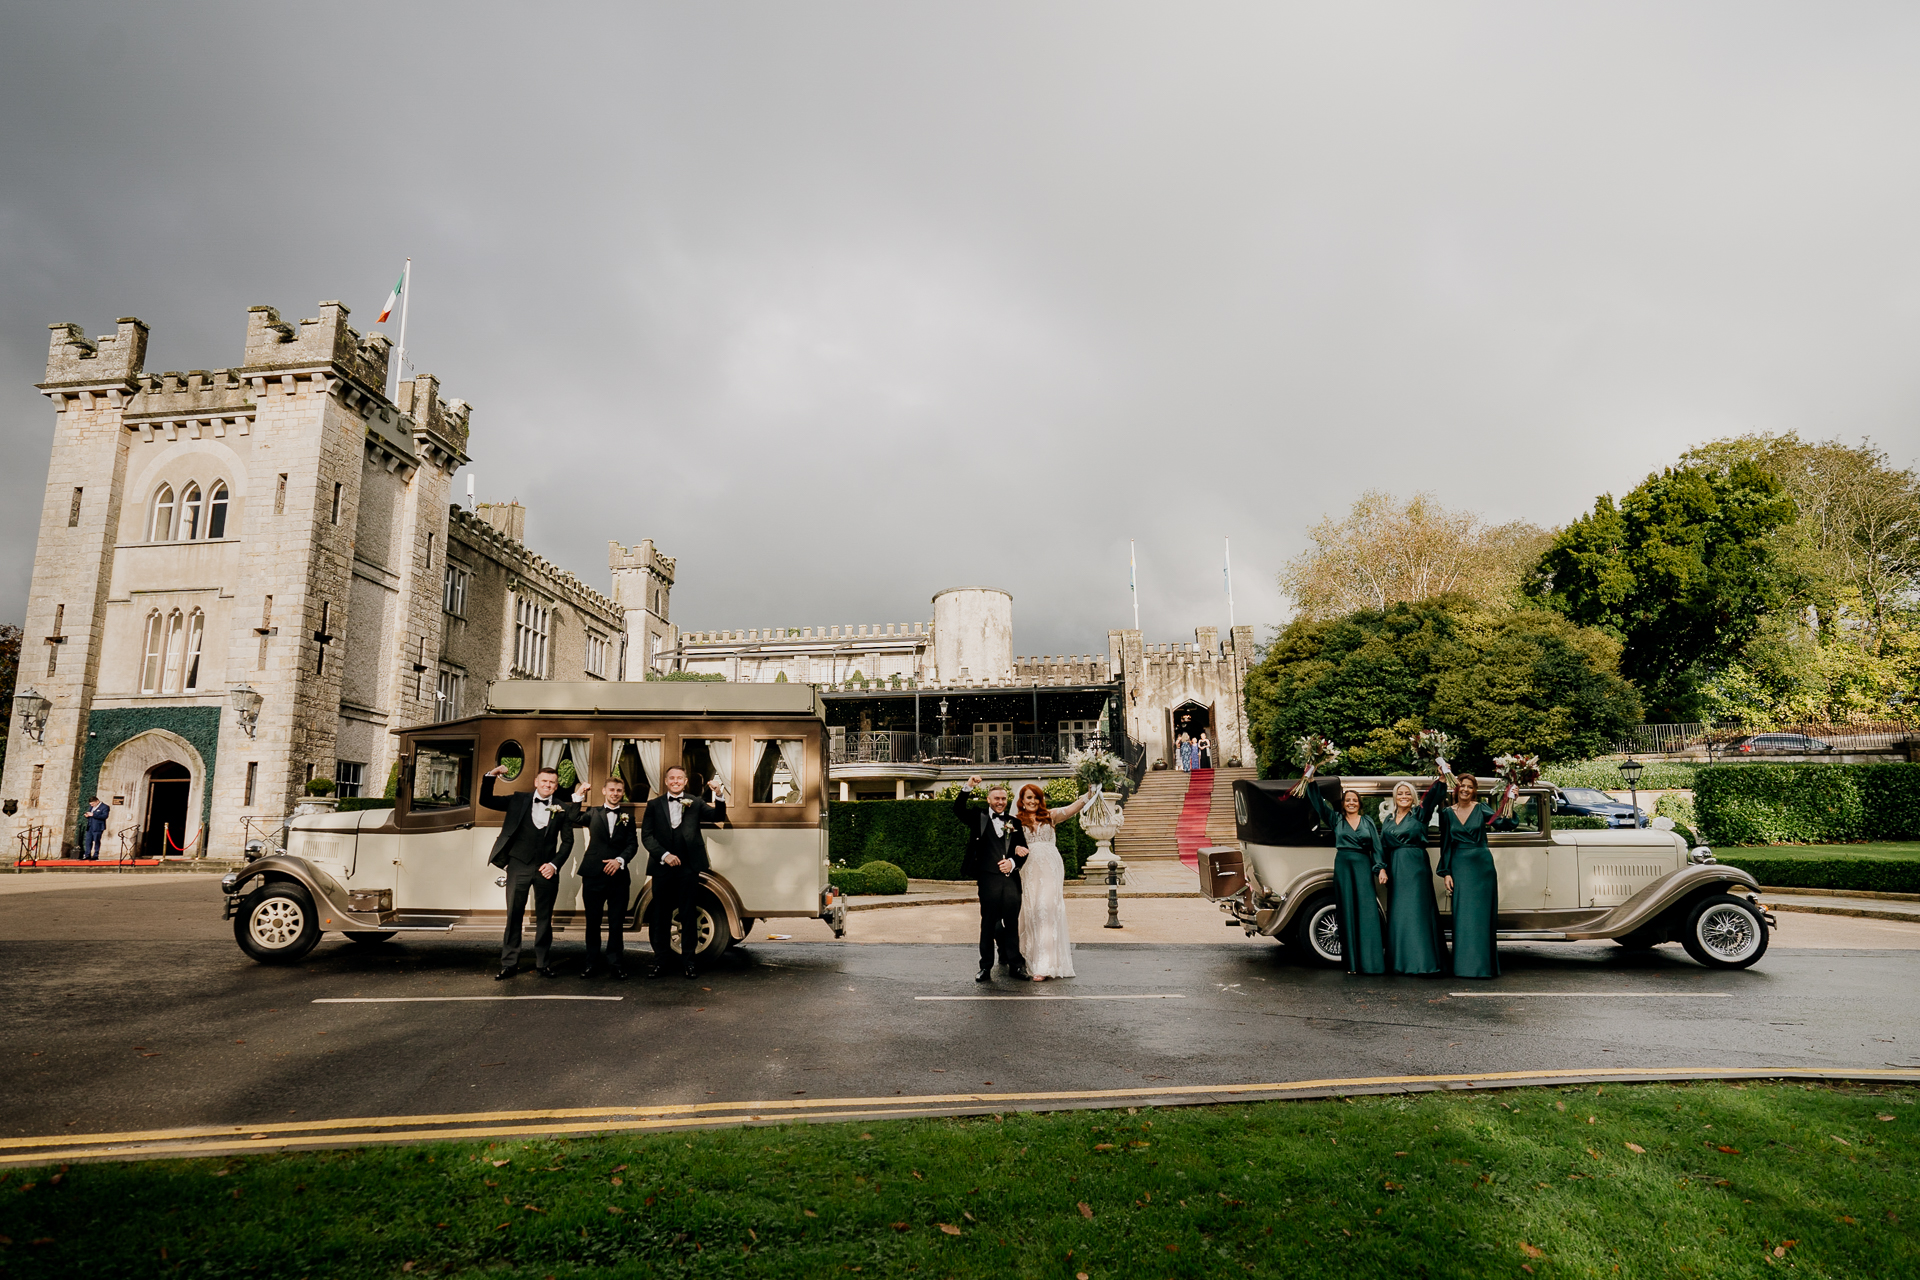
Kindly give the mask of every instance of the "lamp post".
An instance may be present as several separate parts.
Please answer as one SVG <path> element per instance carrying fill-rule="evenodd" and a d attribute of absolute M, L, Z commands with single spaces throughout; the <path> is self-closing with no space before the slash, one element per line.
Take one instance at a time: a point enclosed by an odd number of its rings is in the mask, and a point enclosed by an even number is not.
<path fill-rule="evenodd" d="M 1637 801 L 1637 784 L 1645 765 L 1630 757 L 1619 766 L 1619 773 L 1629 785 L 1633 811 L 1633 825 L 1637 830 L 1641 825 Z"/>
<path fill-rule="evenodd" d="M 22 719 L 24 730 L 38 742 L 43 741 L 46 723 L 52 702 L 30 686 L 14 696 L 14 710 Z"/>
<path fill-rule="evenodd" d="M 262 695 L 248 684 L 243 683 L 230 689 L 231 704 L 236 713 L 241 728 L 250 738 L 256 735 L 258 717 L 263 701 Z"/>
<path fill-rule="evenodd" d="M 945 740 L 947 733 L 947 723 L 949 712 L 949 704 L 947 699 L 943 696 L 938 705 L 938 716 L 941 726 L 941 739 L 940 748 L 937 754 L 944 755 L 947 751 Z"/>

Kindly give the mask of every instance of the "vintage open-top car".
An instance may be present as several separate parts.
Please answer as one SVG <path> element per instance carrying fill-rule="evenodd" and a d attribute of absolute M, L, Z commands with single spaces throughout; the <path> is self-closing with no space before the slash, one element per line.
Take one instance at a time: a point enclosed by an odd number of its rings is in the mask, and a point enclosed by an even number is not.
<path fill-rule="evenodd" d="M 1510 815 L 1492 826 L 1489 839 L 1499 884 L 1498 937 L 1508 941 L 1613 941 L 1630 948 L 1647 948 L 1677 939 L 1702 965 L 1741 969 L 1757 961 L 1767 948 L 1772 917 L 1754 897 L 1760 888 L 1750 873 L 1718 863 L 1705 847 L 1690 850 L 1665 819 L 1646 829 L 1552 831 L 1552 788 L 1544 785 L 1523 788 Z M 1287 797 L 1295 780 L 1236 781 L 1234 799 L 1240 849 L 1203 849 L 1199 866 L 1202 890 L 1247 931 L 1275 937 L 1315 963 L 1339 965 L 1343 955 L 1333 885 L 1333 833 L 1303 797 Z M 1359 790 L 1364 814 L 1375 815 L 1398 782 L 1410 781 L 1422 792 L 1432 779 L 1348 777 L 1314 780 L 1336 814 L 1342 790 Z M 1451 904 L 1443 880 L 1434 881 L 1444 929 L 1451 923 Z M 1436 815 L 1428 859 L 1437 865 L 1440 850 Z M 1497 796 L 1497 780 L 1482 778 L 1481 795 Z"/>
<path fill-rule="evenodd" d="M 506 767 L 495 793 L 530 789 L 536 767 L 555 766 L 567 793 L 580 778 L 591 782 L 595 804 L 607 777 L 620 776 L 633 814 L 662 786 L 664 767 L 681 764 L 699 793 L 717 775 L 729 796 L 725 823 L 705 833 L 711 864 L 700 906 L 699 953 L 703 962 L 744 939 L 757 919 L 817 916 L 842 934 L 845 908 L 830 891 L 825 810 L 825 736 L 823 706 L 810 684 L 524 682 L 492 685 L 485 714 L 400 731 L 399 782 L 394 808 L 304 815 L 290 822 L 285 852 L 268 849 L 222 881 L 238 944 L 255 961 L 287 964 L 305 955 L 327 931 L 367 944 L 406 934 L 501 933 L 506 916 L 502 876 L 487 860 L 504 815 L 477 804 L 480 776 L 497 764 Z M 584 921 L 577 858 L 588 842 L 584 829 L 574 834 L 576 852 L 564 871 L 554 919 L 557 932 Z M 636 872 L 627 917 L 632 928 L 648 922 L 651 884 Z"/>

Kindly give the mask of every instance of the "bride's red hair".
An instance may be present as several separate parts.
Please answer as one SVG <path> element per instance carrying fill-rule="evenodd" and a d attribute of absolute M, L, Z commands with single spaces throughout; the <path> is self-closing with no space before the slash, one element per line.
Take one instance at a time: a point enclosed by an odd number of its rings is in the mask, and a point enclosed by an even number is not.
<path fill-rule="evenodd" d="M 1020 788 L 1016 804 L 1016 814 L 1027 829 L 1032 830 L 1042 823 L 1052 825 L 1050 811 L 1043 788 L 1033 783 L 1027 783 Z M 1031 815 L 1024 809 L 1024 801 L 1030 792 L 1039 800 L 1039 808 Z"/>

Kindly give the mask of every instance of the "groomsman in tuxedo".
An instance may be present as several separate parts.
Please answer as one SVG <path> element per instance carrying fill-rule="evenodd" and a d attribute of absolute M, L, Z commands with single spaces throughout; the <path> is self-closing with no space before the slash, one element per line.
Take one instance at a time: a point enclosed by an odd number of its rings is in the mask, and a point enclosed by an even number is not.
<path fill-rule="evenodd" d="M 697 978 L 699 877 L 710 868 L 701 830 L 701 821 L 719 822 L 727 816 L 719 777 L 708 780 L 714 796 L 708 801 L 688 791 L 688 773 L 678 765 L 669 768 L 664 776 L 665 794 L 653 798 L 645 809 L 640 838 L 649 855 L 647 871 L 652 881 L 650 939 L 655 958 L 646 976 L 660 978 L 670 954 L 672 921 L 677 914 L 681 925 L 681 963 L 685 978 Z M 724 920 L 716 920 L 716 926 L 725 928 Z"/>
<path fill-rule="evenodd" d="M 522 942 L 522 921 L 529 893 L 533 899 L 536 913 L 535 970 L 550 979 L 560 976 L 547 962 L 552 939 L 552 913 L 561 883 L 559 877 L 571 853 L 575 806 L 556 797 L 559 780 L 556 769 L 542 768 L 535 775 L 533 792 L 517 792 L 498 798 L 494 795 L 495 779 L 505 773 L 505 766 L 497 766 L 482 778 L 480 805 L 506 814 L 488 862 L 507 872 L 506 896 L 507 916 L 497 981 L 516 977 Z"/>
<path fill-rule="evenodd" d="M 638 856 L 637 826 L 624 810 L 625 786 L 623 779 L 612 777 L 603 786 L 603 805 L 584 809 L 575 821 L 589 829 L 589 843 L 580 867 L 586 922 L 587 964 L 580 977 L 589 978 L 601 970 L 601 929 L 604 916 L 607 930 L 606 964 L 613 978 L 624 979 L 624 924 L 631 897 L 630 863 Z"/>
<path fill-rule="evenodd" d="M 1018 921 L 1021 905 L 1021 885 L 1017 872 L 1028 856 L 1023 824 L 1007 812 L 1008 798 L 1005 788 L 995 787 L 987 793 L 988 810 L 973 809 L 969 802 L 981 779 L 974 775 L 954 799 L 953 812 L 969 828 L 970 835 L 961 865 L 962 875 L 976 880 L 981 914 L 979 941 L 980 970 L 975 981 L 990 982 L 997 943 L 1000 960 L 1012 977 L 1025 980 L 1029 975 L 1019 948 Z"/>

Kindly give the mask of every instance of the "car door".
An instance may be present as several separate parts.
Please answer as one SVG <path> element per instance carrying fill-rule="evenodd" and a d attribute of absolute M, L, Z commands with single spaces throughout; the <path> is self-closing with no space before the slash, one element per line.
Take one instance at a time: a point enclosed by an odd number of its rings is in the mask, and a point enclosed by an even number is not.
<path fill-rule="evenodd" d="M 1541 840 L 1540 797 L 1524 796 L 1517 801 L 1511 815 L 1488 834 L 1498 881 L 1500 913 L 1541 911 L 1548 908 L 1554 846 Z"/>

